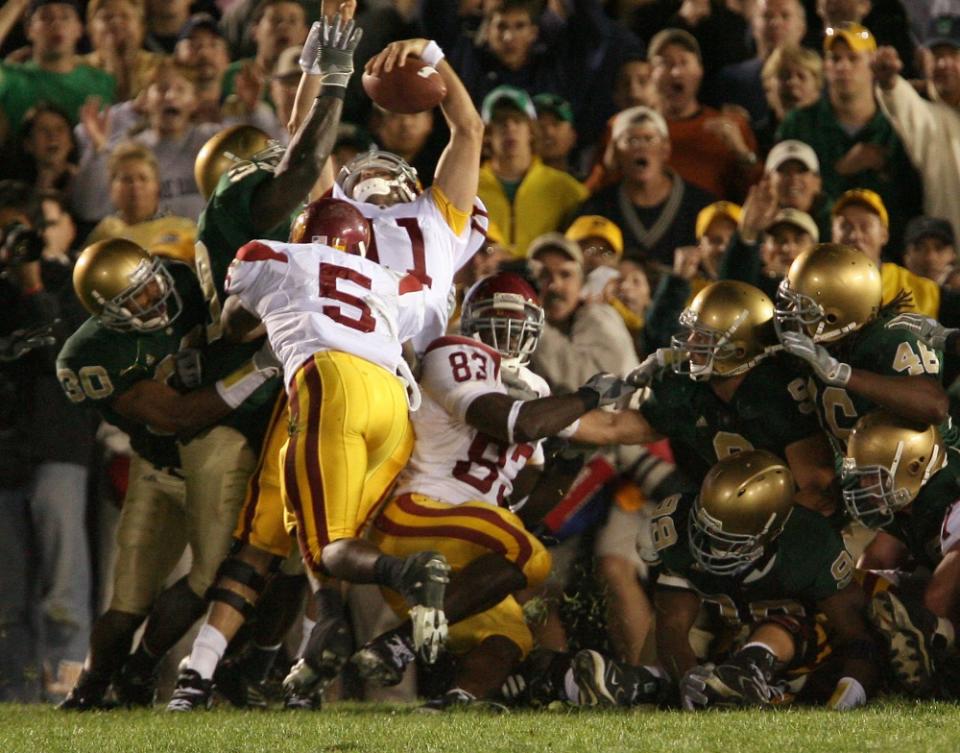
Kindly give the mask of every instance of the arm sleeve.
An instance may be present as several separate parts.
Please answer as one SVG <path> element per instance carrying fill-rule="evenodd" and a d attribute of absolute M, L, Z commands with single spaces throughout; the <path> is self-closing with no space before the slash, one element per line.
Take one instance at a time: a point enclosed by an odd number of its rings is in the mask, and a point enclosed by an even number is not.
<path fill-rule="evenodd" d="M 877 98 L 885 115 L 890 119 L 907 150 L 915 160 L 924 161 L 931 151 L 942 139 L 941 134 L 954 129 L 960 123 L 960 119 L 954 118 L 951 124 L 941 105 L 925 101 L 906 80 L 898 76 L 892 90 L 888 91 L 876 86 Z"/>

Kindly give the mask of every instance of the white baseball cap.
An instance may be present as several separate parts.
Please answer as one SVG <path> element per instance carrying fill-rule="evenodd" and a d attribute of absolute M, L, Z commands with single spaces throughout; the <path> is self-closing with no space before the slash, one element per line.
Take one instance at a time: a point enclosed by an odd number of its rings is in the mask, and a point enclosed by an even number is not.
<path fill-rule="evenodd" d="M 669 131 L 666 121 L 660 113 L 648 106 L 635 106 L 620 112 L 614 117 L 611 128 L 611 138 L 613 142 L 617 141 L 622 134 L 632 126 L 648 120 L 659 132 L 662 137 L 669 138 Z"/>
<path fill-rule="evenodd" d="M 795 160 L 806 166 L 810 171 L 819 174 L 820 170 L 818 157 L 812 147 L 804 142 L 797 140 L 785 140 L 776 144 L 770 151 L 765 164 L 765 172 L 769 173 L 776 170 L 786 162 Z"/>

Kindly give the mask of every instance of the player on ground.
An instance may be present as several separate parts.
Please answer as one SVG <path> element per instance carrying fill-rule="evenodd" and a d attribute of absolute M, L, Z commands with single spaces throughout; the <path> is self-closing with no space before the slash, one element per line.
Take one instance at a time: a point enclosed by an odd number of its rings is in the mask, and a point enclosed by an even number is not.
<path fill-rule="evenodd" d="M 110 683 L 128 655 L 133 635 L 153 606 L 155 614 L 169 614 L 171 605 L 177 622 L 188 628 L 203 610 L 203 595 L 224 552 L 217 549 L 218 529 L 224 524 L 202 499 L 188 498 L 176 442 L 177 435 L 190 435 L 227 415 L 261 384 L 278 372 L 274 363 L 258 368 L 259 360 L 211 386 L 200 389 L 201 375 L 196 366 L 197 347 L 203 344 L 204 305 L 196 279 L 188 266 L 154 257 L 128 240 L 104 240 L 85 249 L 75 266 L 74 283 L 78 296 L 92 316 L 65 344 L 58 358 L 58 377 L 70 401 L 92 401 L 104 419 L 130 435 L 134 454 L 130 469 L 130 480 L 117 535 L 119 549 L 111 607 L 95 623 L 85 670 L 62 707 L 74 710 L 101 706 Z M 188 540 L 195 554 L 189 575 L 161 594 L 165 579 L 178 560 Z M 121 675 L 116 688 L 122 703 L 150 703 L 153 686 L 132 684 Z M 152 616 L 145 639 L 165 643 L 167 630 Z"/>
<path fill-rule="evenodd" d="M 598 662 L 596 651 L 583 651 L 574 659 L 574 675 L 582 704 L 628 705 L 656 700 L 657 693 L 643 694 L 655 673 L 672 680 L 674 701 L 691 710 L 717 704 L 762 706 L 785 701 L 794 695 L 841 711 L 863 705 L 874 687 L 877 650 L 866 627 L 864 592 L 852 579 L 854 564 L 839 535 L 821 515 L 794 504 L 794 487 L 791 472 L 779 459 L 766 451 L 745 451 L 722 460 L 709 471 L 698 494 L 673 495 L 658 506 L 652 520 L 652 550 L 642 552 L 649 562 L 659 567 L 655 590 L 658 670 L 628 667 L 612 661 Z M 696 654 L 689 635 L 705 605 L 714 639 L 706 654 Z"/>
<path fill-rule="evenodd" d="M 903 581 L 896 590 L 888 590 L 874 596 L 870 606 L 871 620 L 886 641 L 894 674 L 902 687 L 918 697 L 935 694 L 943 660 L 953 647 L 960 603 L 960 452 L 947 447 L 935 426 L 914 424 L 880 409 L 859 418 L 849 437 L 843 467 L 844 499 L 849 515 L 869 528 L 884 532 L 896 540 L 898 569 L 910 562 L 929 569 L 933 576 L 922 586 Z"/>

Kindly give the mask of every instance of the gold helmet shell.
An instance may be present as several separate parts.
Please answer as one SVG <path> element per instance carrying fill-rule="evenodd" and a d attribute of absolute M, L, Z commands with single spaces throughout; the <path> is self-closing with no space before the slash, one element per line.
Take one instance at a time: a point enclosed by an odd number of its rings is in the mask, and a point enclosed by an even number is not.
<path fill-rule="evenodd" d="M 253 126 L 247 125 L 236 125 L 221 130 L 209 139 L 200 150 L 196 159 L 194 168 L 196 184 L 206 200 L 212 195 L 222 175 L 229 169 L 241 161 L 250 160 L 253 156 L 266 150 L 271 146 L 271 139 L 265 132 Z"/>
<path fill-rule="evenodd" d="M 151 332 L 168 326 L 181 311 L 181 302 L 172 277 L 160 258 L 152 256 L 136 243 L 125 239 L 113 238 L 97 242 L 85 248 L 78 258 L 73 274 L 74 289 L 84 308 L 107 328 L 122 331 Z"/>
<path fill-rule="evenodd" d="M 875 410 L 860 418 L 849 436 L 841 473 L 844 501 L 850 515 L 869 527 L 878 528 L 891 522 L 896 512 L 903 509 L 913 501 L 929 478 L 947 464 L 946 445 L 937 427 L 909 421 L 883 410 Z"/>
<path fill-rule="evenodd" d="M 792 473 L 784 462 L 765 450 L 748 450 L 729 456 L 712 467 L 705 478 L 691 512 L 689 528 L 689 544 L 695 560 L 705 571 L 719 575 L 735 575 L 763 556 L 766 546 L 780 535 L 793 509 L 794 483 Z"/>
<path fill-rule="evenodd" d="M 689 374 L 691 378 L 700 381 L 715 376 L 727 377 L 745 373 L 765 356 L 767 347 L 777 343 L 773 324 L 774 308 L 772 301 L 760 289 L 742 282 L 726 280 L 709 284 L 699 292 L 680 316 L 680 322 L 685 331 L 672 339 L 672 347 L 689 353 L 689 361 L 684 359 L 673 366 L 676 371 Z"/>
<path fill-rule="evenodd" d="M 776 320 L 779 329 L 800 329 L 820 343 L 837 340 L 862 327 L 877 316 L 881 307 L 882 291 L 881 273 L 876 264 L 856 248 L 844 244 L 822 243 L 800 254 L 792 263 L 778 290 Z"/>

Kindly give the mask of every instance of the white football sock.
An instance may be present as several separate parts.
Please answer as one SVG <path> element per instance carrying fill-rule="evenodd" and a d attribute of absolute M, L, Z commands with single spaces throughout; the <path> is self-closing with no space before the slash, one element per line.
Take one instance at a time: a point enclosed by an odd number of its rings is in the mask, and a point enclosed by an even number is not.
<path fill-rule="evenodd" d="M 203 624 L 194 642 L 188 665 L 189 668 L 198 672 L 202 678 L 208 680 L 212 679 L 214 672 L 228 645 L 226 637 L 218 630 L 208 624 Z"/>

